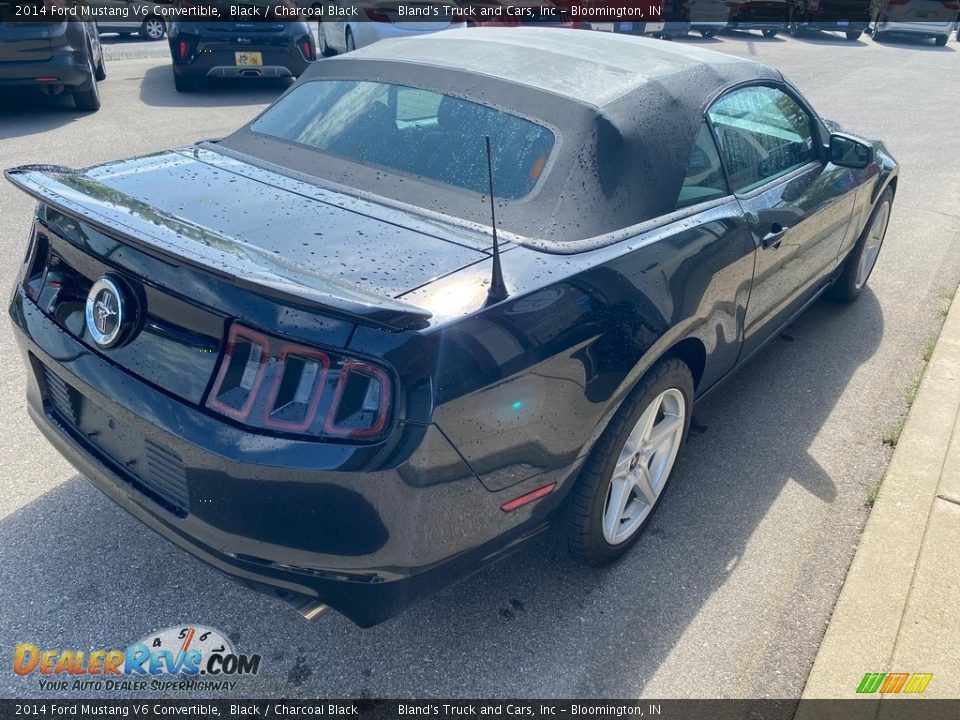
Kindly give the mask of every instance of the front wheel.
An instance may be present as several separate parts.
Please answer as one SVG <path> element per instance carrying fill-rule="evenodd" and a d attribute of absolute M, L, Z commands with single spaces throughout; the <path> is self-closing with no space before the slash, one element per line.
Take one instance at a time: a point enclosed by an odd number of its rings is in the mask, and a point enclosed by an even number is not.
<path fill-rule="evenodd" d="M 855 41 L 859 40 L 862 34 L 862 31 L 847 31 L 846 36 L 847 40 L 851 41 Z"/>
<path fill-rule="evenodd" d="M 771 38 L 775 37 L 778 33 L 778 29 L 762 29 L 762 35 L 767 38 Z"/>
<path fill-rule="evenodd" d="M 830 291 L 834 299 L 844 302 L 852 302 L 858 298 L 866 284 L 877 260 L 885 235 L 889 221 L 894 194 L 892 188 L 887 188 L 874 209 L 862 234 L 844 262 L 844 267 Z"/>
<path fill-rule="evenodd" d="M 940 46 L 941 47 L 946 45 L 949 39 L 949 35 L 941 35 L 935 38 L 935 42 L 936 46 Z"/>
<path fill-rule="evenodd" d="M 566 547 L 573 557 L 595 567 L 609 564 L 627 551 L 637 539 L 649 520 L 662 495 L 690 426 L 693 392 L 693 379 L 688 366 L 678 359 L 668 358 L 655 365 L 626 399 L 595 446 L 564 505 L 562 526 Z"/>
<path fill-rule="evenodd" d="M 714 37 L 716 33 L 716 29 L 704 29 L 699 32 L 703 38 L 708 39 Z"/>

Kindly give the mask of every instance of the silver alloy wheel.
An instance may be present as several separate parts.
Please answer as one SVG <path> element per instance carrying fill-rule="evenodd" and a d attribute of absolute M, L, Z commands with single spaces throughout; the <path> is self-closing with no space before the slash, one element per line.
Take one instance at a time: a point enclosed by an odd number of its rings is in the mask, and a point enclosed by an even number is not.
<path fill-rule="evenodd" d="M 866 282 L 876 262 L 889 220 L 891 207 L 889 202 L 885 202 L 879 209 L 872 222 L 864 241 L 864 246 L 860 254 L 857 270 L 855 285 L 857 290 L 861 289 Z"/>
<path fill-rule="evenodd" d="M 143 22 L 143 32 L 146 37 L 151 40 L 159 40 L 165 35 L 165 25 L 163 21 L 158 18 L 149 18 Z"/>
<path fill-rule="evenodd" d="M 611 545 L 618 545 L 630 539 L 642 525 L 659 498 L 676 458 L 682 440 L 685 423 L 686 403 L 682 392 L 675 388 L 669 388 L 656 397 L 644 410 L 620 451 L 603 508 L 602 523 L 604 539 Z"/>

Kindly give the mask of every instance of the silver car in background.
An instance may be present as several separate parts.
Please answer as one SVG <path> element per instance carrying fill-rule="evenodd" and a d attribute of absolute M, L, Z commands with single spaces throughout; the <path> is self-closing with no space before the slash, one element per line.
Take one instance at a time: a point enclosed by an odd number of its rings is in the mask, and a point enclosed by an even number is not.
<path fill-rule="evenodd" d="M 958 0 L 875 0 L 872 9 L 873 22 L 870 27 L 874 40 L 883 41 L 888 35 L 901 34 L 934 39 L 939 46 L 945 46 L 956 24 L 960 7 Z"/>

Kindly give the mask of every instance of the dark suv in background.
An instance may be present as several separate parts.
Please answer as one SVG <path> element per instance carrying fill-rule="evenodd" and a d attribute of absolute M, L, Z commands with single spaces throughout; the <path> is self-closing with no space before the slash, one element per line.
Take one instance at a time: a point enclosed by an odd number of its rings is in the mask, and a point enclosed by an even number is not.
<path fill-rule="evenodd" d="M 196 89 L 199 82 L 207 78 L 267 78 L 298 77 L 316 57 L 316 47 L 309 25 L 305 22 L 194 22 L 173 22 L 168 33 L 176 89 L 182 92 Z"/>
<path fill-rule="evenodd" d="M 97 82 L 106 78 L 103 56 L 98 34 L 93 23 L 75 21 L 65 22 L 25 22 L 14 18 L 14 3 L 0 2 L 0 87 L 36 87 L 49 96 L 68 92 L 72 95 L 77 109 L 83 111 L 97 111 L 101 103 Z"/>
<path fill-rule="evenodd" d="M 792 36 L 799 37 L 808 30 L 837 31 L 844 32 L 849 40 L 854 41 L 859 39 L 868 26 L 871 19 L 871 0 L 797 0 L 791 9 L 789 31 Z"/>

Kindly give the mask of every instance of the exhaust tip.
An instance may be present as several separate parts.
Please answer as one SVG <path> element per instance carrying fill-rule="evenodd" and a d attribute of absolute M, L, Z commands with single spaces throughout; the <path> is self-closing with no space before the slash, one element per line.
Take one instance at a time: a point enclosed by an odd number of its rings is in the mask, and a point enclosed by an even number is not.
<path fill-rule="evenodd" d="M 328 605 L 318 601 L 314 598 L 303 595 L 285 592 L 276 592 L 276 595 L 283 600 L 300 614 L 304 618 L 309 621 L 314 620 L 330 609 Z"/>

